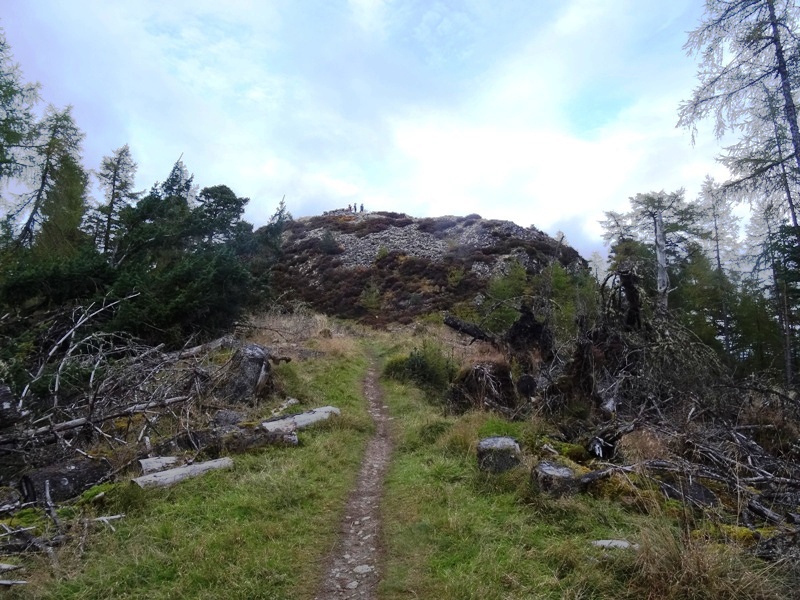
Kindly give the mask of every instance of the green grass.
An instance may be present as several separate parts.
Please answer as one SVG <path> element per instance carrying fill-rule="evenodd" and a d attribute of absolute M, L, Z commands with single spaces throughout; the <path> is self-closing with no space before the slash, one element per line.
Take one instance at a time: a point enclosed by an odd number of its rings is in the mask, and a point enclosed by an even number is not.
<path fill-rule="evenodd" d="M 282 366 L 279 373 L 287 394 L 300 398 L 303 408 L 331 404 L 342 409 L 342 417 L 299 433 L 300 448 L 270 448 L 256 453 L 234 457 L 234 470 L 213 472 L 168 489 L 143 491 L 124 483 L 107 492 L 104 507 L 97 514 L 127 513 L 126 518 L 114 522 L 116 533 L 98 526 L 87 540 L 87 551 L 80 562 L 74 555 L 74 544 L 62 553 L 60 570 L 54 573 L 45 559 L 28 587 L 15 589 L 12 597 L 66 599 L 147 598 L 151 600 L 182 598 L 279 599 L 312 597 L 322 573 L 321 561 L 334 543 L 348 492 L 352 487 L 372 425 L 359 392 L 367 361 L 360 355 Z"/>
<path fill-rule="evenodd" d="M 615 502 L 584 495 L 556 499 L 533 494 L 528 483 L 533 459 L 529 455 L 521 467 L 499 476 L 486 475 L 477 469 L 474 449 L 480 436 L 504 434 L 524 439 L 531 436 L 531 424 L 507 422 L 485 413 L 469 413 L 458 418 L 444 417 L 417 389 L 384 379 L 386 398 L 394 417 L 396 444 L 383 507 L 387 561 L 380 597 L 384 600 L 420 598 L 463 599 L 662 598 L 784 598 L 772 571 L 743 556 L 736 548 L 727 549 L 686 536 L 679 526 L 657 510 L 645 515 L 641 510 L 629 510 Z M 611 538 L 641 542 L 642 552 L 601 550 L 592 546 L 590 541 Z"/>

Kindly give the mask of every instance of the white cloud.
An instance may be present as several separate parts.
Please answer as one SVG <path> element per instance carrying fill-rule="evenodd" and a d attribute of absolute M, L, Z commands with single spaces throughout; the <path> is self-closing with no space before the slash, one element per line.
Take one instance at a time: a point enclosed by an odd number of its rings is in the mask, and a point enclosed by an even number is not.
<path fill-rule="evenodd" d="M 344 6 L 321 0 L 291 3 L 244 0 L 222 4 L 215 0 L 121 3 L 10 0 L 2 24 L 27 76 L 43 83 L 43 97 L 59 105 L 74 103 L 78 124 L 87 131 L 86 162 L 91 168 L 115 148 L 129 142 L 140 167 L 139 186 L 145 188 L 165 176 L 180 153 L 201 186 L 225 183 L 252 200 L 246 216 L 258 225 L 266 220 L 283 194 L 296 216 L 357 202 L 374 209 L 400 210 L 417 215 L 478 213 L 551 230 L 566 221 L 574 222 L 599 245 L 597 221 L 605 210 L 625 208 L 629 196 L 641 191 L 687 187 L 690 198 L 707 172 L 725 178 L 713 159 L 717 145 L 708 133 L 692 148 L 687 134 L 674 128 L 678 101 L 689 96 L 695 70 L 680 48 L 699 8 L 692 0 L 608 0 L 573 0 L 561 3 L 507 2 L 488 7 L 479 2 L 351 0 Z"/>

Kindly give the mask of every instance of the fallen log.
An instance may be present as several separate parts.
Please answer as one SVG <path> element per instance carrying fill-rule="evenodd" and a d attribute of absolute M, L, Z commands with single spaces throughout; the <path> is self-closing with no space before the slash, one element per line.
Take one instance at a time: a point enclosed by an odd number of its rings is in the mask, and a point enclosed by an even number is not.
<path fill-rule="evenodd" d="M 298 445 L 297 435 L 292 432 L 282 431 L 269 431 L 260 427 L 250 428 L 240 428 L 231 426 L 219 429 L 205 429 L 189 432 L 184 432 L 169 440 L 159 443 L 153 451 L 158 454 L 186 451 L 202 452 L 208 456 L 215 457 L 224 452 L 233 453 L 239 453 L 264 447 L 270 445 L 287 445 L 294 446 Z"/>
<path fill-rule="evenodd" d="M 139 460 L 143 475 L 161 471 L 173 466 L 179 460 L 177 457 L 169 456 L 164 457 L 159 456 L 155 457 L 145 458 Z"/>
<path fill-rule="evenodd" d="M 5 573 L 11 571 L 12 571 L 24 568 L 20 565 L 8 564 L 4 563 L 0 563 L 0 573 Z"/>
<path fill-rule="evenodd" d="M 341 411 L 337 408 L 332 406 L 326 406 L 302 413 L 274 420 L 262 422 L 261 427 L 270 432 L 290 432 L 307 427 L 313 424 L 327 419 L 332 415 L 339 415 Z"/>
<path fill-rule="evenodd" d="M 194 464 L 146 475 L 132 479 L 132 482 L 144 489 L 154 487 L 168 487 L 187 479 L 201 475 L 212 470 L 233 468 L 233 461 L 228 457 L 218 459 Z"/>
<path fill-rule="evenodd" d="M 27 584 L 27 581 L 19 580 L 0 580 L 0 586 L 9 587 L 17 585 L 23 585 Z"/>

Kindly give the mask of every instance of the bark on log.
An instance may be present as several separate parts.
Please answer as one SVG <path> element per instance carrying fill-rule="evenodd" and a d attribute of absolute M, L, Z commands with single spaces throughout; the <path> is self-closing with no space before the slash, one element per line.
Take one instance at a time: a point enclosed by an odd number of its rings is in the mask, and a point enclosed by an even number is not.
<path fill-rule="evenodd" d="M 0 563 L 0 573 L 5 573 L 11 571 L 12 571 L 24 568 L 20 565 L 8 564 L 4 563 Z"/>
<path fill-rule="evenodd" d="M 186 479 L 198 476 L 212 470 L 233 468 L 233 461 L 228 456 L 223 458 L 167 470 L 138 477 L 131 481 L 143 489 L 154 487 L 168 487 Z"/>
<path fill-rule="evenodd" d="M 307 427 L 313 424 L 327 419 L 332 415 L 340 415 L 340 409 L 330 406 L 320 407 L 300 414 L 269 421 L 262 422 L 261 426 L 267 431 L 275 433 L 280 432 L 289 432 Z"/>
<path fill-rule="evenodd" d="M 170 456 L 162 457 L 153 457 L 141 459 L 139 461 L 143 475 L 161 471 L 173 466 L 180 459 Z"/>
<path fill-rule="evenodd" d="M 163 454 L 180 451 L 201 451 L 208 456 L 219 456 L 221 452 L 239 453 L 264 447 L 270 445 L 284 445 L 297 446 L 298 442 L 296 434 L 283 431 L 272 432 L 259 427 L 251 428 L 228 427 L 221 429 L 207 429 L 190 432 L 183 432 L 171 440 L 158 444 L 153 451 L 157 454 Z"/>
<path fill-rule="evenodd" d="M 44 503 L 46 498 L 45 489 L 49 480 L 50 496 L 53 502 L 58 502 L 72 498 L 94 485 L 113 470 L 111 465 L 103 460 L 91 460 L 87 459 L 54 465 L 33 471 L 20 478 L 20 490 L 26 502 L 35 502 Z"/>

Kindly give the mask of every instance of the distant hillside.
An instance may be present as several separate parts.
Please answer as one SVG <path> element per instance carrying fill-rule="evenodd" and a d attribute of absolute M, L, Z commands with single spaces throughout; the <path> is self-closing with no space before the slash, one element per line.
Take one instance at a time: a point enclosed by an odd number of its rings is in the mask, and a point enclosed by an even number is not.
<path fill-rule="evenodd" d="M 388 212 L 352 213 L 341 210 L 319 216 L 300 218 L 288 224 L 283 236 L 283 256 L 273 274 L 273 285 L 278 292 L 309 303 L 320 311 L 337 316 L 409 322 L 416 315 L 450 309 L 459 303 L 479 301 L 491 278 L 504 275 L 517 262 L 532 276 L 556 260 L 570 271 L 586 269 L 586 262 L 573 248 L 564 245 L 534 227 L 524 228 L 508 221 L 488 220 L 474 214 L 463 217 L 414 218 L 405 214 Z"/>

